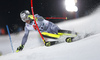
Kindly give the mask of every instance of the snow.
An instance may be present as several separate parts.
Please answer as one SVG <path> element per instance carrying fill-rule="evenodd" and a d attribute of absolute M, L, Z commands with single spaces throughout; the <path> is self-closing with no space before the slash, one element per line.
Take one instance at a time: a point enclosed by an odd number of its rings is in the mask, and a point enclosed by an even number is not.
<path fill-rule="evenodd" d="M 100 37 L 99 38 L 100 34 L 100 16 L 99 18 L 100 14 L 100 7 L 97 8 L 99 9 L 94 10 L 96 11 L 91 14 L 91 15 L 81 18 L 69 21 L 63 22 L 57 24 L 60 28 L 68 30 L 70 30 L 78 32 L 84 37 L 85 34 L 94 34 L 86 38 L 84 38 L 78 41 L 70 43 L 62 43 L 48 47 L 44 46 L 42 42 L 38 39 L 39 34 L 36 32 L 31 31 L 30 35 L 29 36 L 28 40 L 23 51 L 16 53 L 17 52 L 13 53 L 12 52 L 10 44 L 9 38 L 8 34 L 7 36 L 0 36 L 0 51 L 4 55 L 0 56 L 0 60 L 100 60 L 100 51 L 99 53 L 100 49 L 100 39 L 99 41 Z M 11 34 L 11 37 L 13 42 L 14 52 L 19 45 L 20 45 L 22 37 L 23 37 L 24 33 L 25 32 L 22 32 L 16 35 L 17 34 Z"/>

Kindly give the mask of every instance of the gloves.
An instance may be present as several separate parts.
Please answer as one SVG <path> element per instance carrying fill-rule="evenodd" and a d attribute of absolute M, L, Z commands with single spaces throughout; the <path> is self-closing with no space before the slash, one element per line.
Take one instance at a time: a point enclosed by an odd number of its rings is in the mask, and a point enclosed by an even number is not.
<path fill-rule="evenodd" d="M 18 47 L 16 51 L 17 52 L 21 51 L 22 49 L 23 51 L 24 45 L 22 45 Z"/>

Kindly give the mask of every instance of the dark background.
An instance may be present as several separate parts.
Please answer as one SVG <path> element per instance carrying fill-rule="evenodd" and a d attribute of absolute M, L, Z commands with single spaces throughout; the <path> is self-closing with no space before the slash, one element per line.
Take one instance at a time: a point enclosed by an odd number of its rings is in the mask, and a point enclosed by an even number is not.
<path fill-rule="evenodd" d="M 19 15 L 21 11 L 26 10 L 27 10 L 31 11 L 31 7 L 30 0 L 0 0 L 0 28 L 4 28 L 6 31 L 6 25 L 7 25 L 11 28 L 9 29 L 13 29 L 17 23 L 18 26 L 20 26 L 24 27 L 24 23 L 21 21 L 20 16 L 21 15 Z M 33 6 L 35 15 L 36 13 L 44 17 L 68 17 L 68 20 L 72 19 L 76 18 L 72 16 L 74 15 L 66 11 L 65 7 L 64 6 L 64 0 L 33 0 Z M 100 0 L 78 0 L 77 4 L 76 4 L 78 7 L 79 8 L 78 13 L 78 18 L 88 15 L 100 4 Z M 54 22 L 54 23 L 62 20 L 48 20 L 53 22 Z"/>

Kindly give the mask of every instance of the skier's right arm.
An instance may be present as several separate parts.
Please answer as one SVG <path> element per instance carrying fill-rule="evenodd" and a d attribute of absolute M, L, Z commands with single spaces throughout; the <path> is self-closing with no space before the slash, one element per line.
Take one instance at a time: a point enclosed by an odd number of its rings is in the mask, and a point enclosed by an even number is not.
<path fill-rule="evenodd" d="M 21 45 L 17 48 L 16 52 L 18 52 L 22 50 L 23 50 L 25 44 L 27 40 L 29 34 L 29 30 L 25 27 L 25 33 L 23 37 Z"/>
<path fill-rule="evenodd" d="M 25 27 L 25 33 L 23 37 L 21 45 L 25 45 L 26 42 L 29 34 L 29 30 Z"/>

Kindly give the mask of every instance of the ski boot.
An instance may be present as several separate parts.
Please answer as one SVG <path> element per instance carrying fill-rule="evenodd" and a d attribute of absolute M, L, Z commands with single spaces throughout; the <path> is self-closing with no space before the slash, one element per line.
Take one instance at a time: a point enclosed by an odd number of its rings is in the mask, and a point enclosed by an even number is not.
<path fill-rule="evenodd" d="M 69 43 L 72 42 L 73 42 L 74 37 L 68 37 L 64 40 Z"/>
<path fill-rule="evenodd" d="M 45 46 L 51 46 L 56 44 L 60 42 L 56 41 L 47 41 L 46 43 L 45 41 Z"/>

